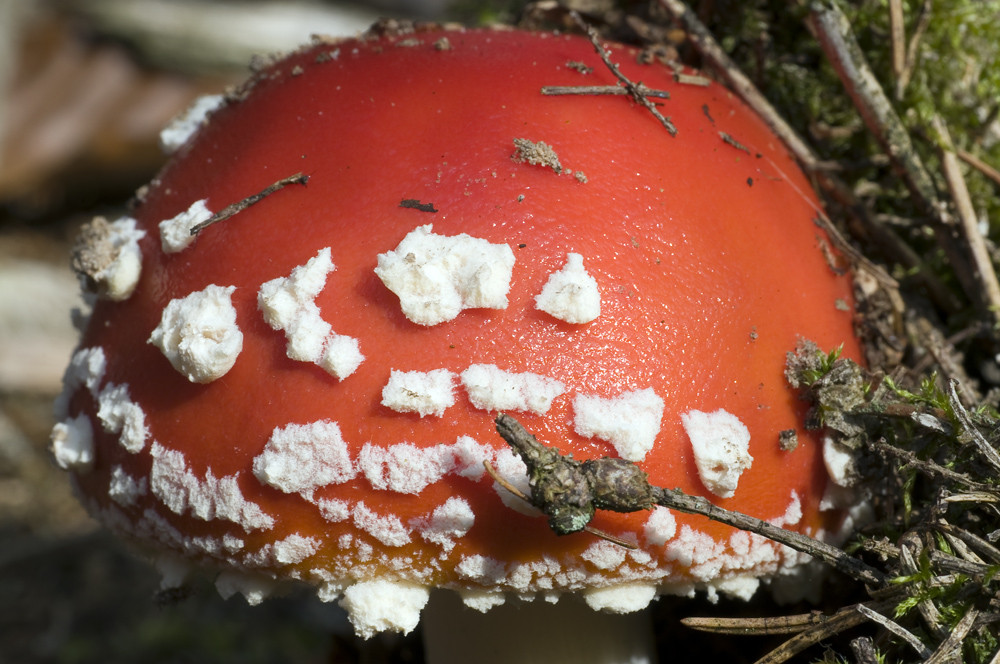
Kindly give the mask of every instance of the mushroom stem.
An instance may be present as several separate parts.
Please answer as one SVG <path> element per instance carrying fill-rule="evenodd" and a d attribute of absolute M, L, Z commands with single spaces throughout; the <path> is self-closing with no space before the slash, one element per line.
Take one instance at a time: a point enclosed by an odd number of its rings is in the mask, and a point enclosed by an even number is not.
<path fill-rule="evenodd" d="M 567 661 L 576 664 L 607 664 L 612 663 L 651 664 L 657 661 L 651 620 L 648 610 L 625 614 L 608 614 L 592 610 L 576 597 L 564 596 L 555 604 L 539 600 L 528 602 L 510 601 L 485 613 L 464 606 L 456 593 L 436 590 L 432 595 L 422 617 L 425 657 L 430 664 L 476 661 L 481 664 L 507 664 L 513 662 L 524 664 L 556 664 Z"/>

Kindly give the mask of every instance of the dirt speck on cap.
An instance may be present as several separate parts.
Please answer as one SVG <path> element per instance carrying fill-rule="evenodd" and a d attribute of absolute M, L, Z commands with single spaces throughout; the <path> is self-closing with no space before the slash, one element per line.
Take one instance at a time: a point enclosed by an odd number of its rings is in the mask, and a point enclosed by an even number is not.
<path fill-rule="evenodd" d="M 112 241 L 112 231 L 110 222 L 104 217 L 98 216 L 82 227 L 72 252 L 71 264 L 74 271 L 91 282 L 114 261 L 117 256 L 118 252 Z"/>
<path fill-rule="evenodd" d="M 534 142 L 525 138 L 514 138 L 513 142 L 515 146 L 515 151 L 511 158 L 516 162 L 525 162 L 534 165 L 552 168 L 557 174 L 562 173 L 563 168 L 555 151 L 551 146 L 542 141 Z"/>

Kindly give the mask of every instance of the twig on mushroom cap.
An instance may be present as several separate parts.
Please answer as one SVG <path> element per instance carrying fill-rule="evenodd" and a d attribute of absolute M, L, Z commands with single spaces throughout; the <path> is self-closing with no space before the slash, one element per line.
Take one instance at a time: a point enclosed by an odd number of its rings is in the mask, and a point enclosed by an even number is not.
<path fill-rule="evenodd" d="M 611 61 L 607 51 L 601 44 L 596 30 L 585 22 L 577 12 L 573 11 L 569 14 L 579 27 L 585 31 L 599 56 L 611 72 L 621 81 L 625 88 L 635 101 L 648 109 L 672 136 L 676 135 L 677 129 L 669 119 L 661 114 L 654 104 L 650 102 L 642 86 L 633 82 L 622 73 L 617 65 Z"/>
<path fill-rule="evenodd" d="M 262 190 L 235 203 L 229 205 L 218 212 L 208 219 L 191 227 L 190 235 L 195 236 L 207 227 L 211 225 L 224 220 L 244 210 L 270 195 L 290 184 L 298 184 L 305 185 L 310 177 L 301 173 L 297 173 L 280 180 Z"/>
<path fill-rule="evenodd" d="M 528 468 L 529 481 L 532 488 L 531 503 L 549 516 L 550 527 L 556 534 L 563 535 L 583 530 L 598 508 L 626 513 L 649 509 L 655 504 L 682 512 L 705 516 L 715 521 L 758 534 L 821 560 L 853 578 L 871 586 L 883 586 L 887 580 L 883 573 L 829 544 L 773 525 L 755 517 L 717 507 L 702 497 L 690 496 L 678 490 L 650 486 L 645 473 L 632 463 L 618 458 L 607 457 L 580 462 L 562 455 L 555 449 L 542 444 L 511 416 L 501 413 L 496 419 L 498 433 L 521 457 Z"/>
<path fill-rule="evenodd" d="M 552 96 L 565 95 L 628 95 L 633 93 L 625 87 L 619 86 L 543 86 L 540 91 L 544 95 Z M 653 90 L 640 83 L 635 86 L 645 97 L 666 98 L 670 97 L 669 92 L 661 90 Z"/>

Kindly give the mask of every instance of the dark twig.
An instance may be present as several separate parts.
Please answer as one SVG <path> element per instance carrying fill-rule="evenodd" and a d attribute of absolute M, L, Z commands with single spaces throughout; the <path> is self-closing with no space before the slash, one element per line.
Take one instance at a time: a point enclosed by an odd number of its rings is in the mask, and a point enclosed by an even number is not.
<path fill-rule="evenodd" d="M 548 516 L 550 527 L 558 534 L 563 535 L 583 530 L 598 509 L 631 512 L 649 509 L 655 504 L 682 512 L 701 515 L 718 522 L 755 533 L 821 560 L 849 576 L 870 586 L 883 586 L 886 582 L 885 574 L 827 543 L 778 527 L 755 517 L 718 507 L 702 497 L 690 496 L 678 490 L 656 487 L 649 484 L 647 474 L 632 463 L 619 458 L 605 457 L 581 462 L 562 455 L 555 449 L 542 444 L 511 416 L 501 413 L 496 419 L 497 431 L 523 460 L 527 467 L 532 492 L 529 501 Z"/>
<path fill-rule="evenodd" d="M 635 102 L 645 107 L 661 123 L 671 136 L 676 136 L 677 130 L 670 119 L 663 116 L 653 103 L 649 100 L 644 92 L 644 86 L 634 83 L 622 73 L 617 65 L 611 61 L 608 51 L 601 43 L 597 31 L 583 20 L 577 12 L 571 10 L 570 14 L 579 27 L 585 31 L 598 54 L 606 66 L 623 85 Z"/>
<path fill-rule="evenodd" d="M 799 551 L 810 555 L 837 569 L 843 573 L 868 585 L 881 586 L 886 582 L 886 577 L 882 572 L 850 556 L 840 549 L 813 538 L 778 527 L 760 519 L 738 512 L 727 510 L 714 505 L 704 498 L 686 495 L 678 490 L 655 488 L 656 504 L 682 512 L 702 515 L 718 522 L 755 533 Z"/>
<path fill-rule="evenodd" d="M 483 460 L 483 466 L 492 479 L 513 495 L 523 501 L 532 504 L 532 498 L 527 495 L 500 475 L 488 460 Z M 620 538 L 614 536 L 606 532 L 587 525 L 582 530 L 588 533 L 611 542 L 628 549 L 636 549 L 637 547 L 632 543 Z"/>
<path fill-rule="evenodd" d="M 209 226 L 226 219 L 246 209 L 272 194 L 291 184 L 298 184 L 305 185 L 308 181 L 309 177 L 300 172 L 280 180 L 258 192 L 224 208 L 205 221 L 195 225 L 190 229 L 190 233 L 193 237 Z"/>

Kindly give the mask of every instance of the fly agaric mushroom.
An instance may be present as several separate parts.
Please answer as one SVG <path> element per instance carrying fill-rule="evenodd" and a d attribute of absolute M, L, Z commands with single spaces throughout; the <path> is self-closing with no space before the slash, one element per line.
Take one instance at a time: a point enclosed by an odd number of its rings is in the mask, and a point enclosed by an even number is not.
<path fill-rule="evenodd" d="M 576 594 L 594 611 L 633 613 L 663 594 L 750 597 L 761 584 L 791 577 L 804 557 L 759 536 L 662 508 L 630 514 L 599 512 L 592 525 L 634 549 L 582 533 L 559 538 L 539 513 L 484 473 L 484 460 L 508 483 L 530 493 L 523 463 L 494 432 L 493 416 L 510 411 L 539 439 L 580 460 L 609 456 L 635 463 L 658 486 L 675 487 L 790 529 L 818 536 L 839 526 L 840 515 L 822 501 L 828 482 L 820 436 L 802 427 L 804 410 L 782 376 L 786 354 L 804 337 L 857 358 L 849 277 L 838 269 L 814 220 L 819 203 L 791 158 L 758 118 L 718 84 L 690 85 L 661 64 L 639 64 L 633 49 L 613 45 L 606 54 L 670 122 L 629 96 L 586 38 L 515 30 L 428 30 L 315 43 L 264 68 L 204 120 L 143 194 L 127 219 L 95 222 L 82 236 L 76 262 L 95 305 L 67 375 L 52 447 L 92 514 L 154 555 L 170 584 L 182 577 L 182 559 L 219 570 L 218 588 L 257 602 L 286 580 L 314 584 L 323 600 L 340 600 L 359 635 L 414 628 L 432 587 L 454 590 L 468 611 L 495 615 L 511 598 L 558 612 Z"/>

